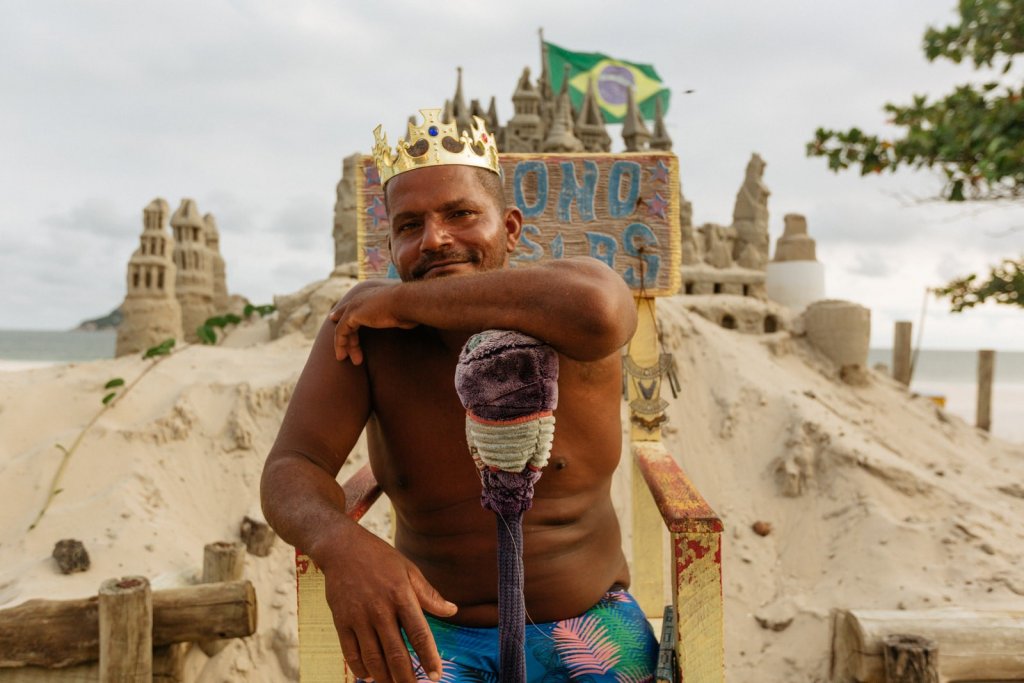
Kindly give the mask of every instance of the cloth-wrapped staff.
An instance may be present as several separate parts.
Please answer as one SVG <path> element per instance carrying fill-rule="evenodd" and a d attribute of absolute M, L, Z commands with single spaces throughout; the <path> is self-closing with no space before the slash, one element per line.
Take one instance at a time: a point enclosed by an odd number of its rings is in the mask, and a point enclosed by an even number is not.
<path fill-rule="evenodd" d="M 498 533 L 500 678 L 503 683 L 520 683 L 525 680 L 525 604 L 523 591 L 522 516 L 532 505 L 534 487 L 548 461 L 554 434 L 554 410 L 557 406 L 558 355 L 550 346 L 521 333 L 502 330 L 488 330 L 471 337 L 462 350 L 455 376 L 457 392 L 466 411 L 466 432 L 469 449 L 480 474 L 482 486 L 481 505 L 495 513 Z"/>

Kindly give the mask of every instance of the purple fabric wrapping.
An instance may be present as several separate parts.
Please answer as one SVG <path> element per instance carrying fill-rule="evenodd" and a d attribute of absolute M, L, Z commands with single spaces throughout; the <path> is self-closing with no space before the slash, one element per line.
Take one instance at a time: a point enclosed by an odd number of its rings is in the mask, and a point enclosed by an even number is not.
<path fill-rule="evenodd" d="M 554 410 L 557 405 L 558 355 L 551 347 L 536 339 L 518 332 L 501 330 L 488 330 L 470 338 L 462 351 L 455 375 L 456 390 L 464 407 L 475 415 L 487 420 L 508 421 L 542 411 Z"/>
<path fill-rule="evenodd" d="M 511 516 L 497 515 L 499 583 L 499 631 L 500 683 L 526 683 L 525 646 L 525 626 L 526 616 L 523 587 L 524 577 L 522 557 L 522 512 Z"/>
<path fill-rule="evenodd" d="M 499 470 L 495 471 L 485 469 L 481 471 L 482 488 L 481 503 L 484 508 L 492 511 L 507 519 L 516 515 L 520 516 L 532 506 L 534 487 L 535 482 L 540 478 L 542 472 L 526 468 L 522 473 L 512 473 Z"/>

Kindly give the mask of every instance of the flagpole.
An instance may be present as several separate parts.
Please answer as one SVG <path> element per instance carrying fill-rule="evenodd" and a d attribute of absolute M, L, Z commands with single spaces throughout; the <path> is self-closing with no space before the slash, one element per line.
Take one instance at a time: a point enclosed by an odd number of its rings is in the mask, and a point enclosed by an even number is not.
<path fill-rule="evenodd" d="M 541 70 L 540 72 L 542 77 L 547 73 L 546 85 L 549 92 L 544 92 L 542 88 L 541 96 L 545 98 L 553 97 L 553 90 L 552 75 L 548 69 L 548 52 L 546 44 L 544 40 L 543 27 L 538 27 L 538 34 L 540 42 L 541 54 Z"/>

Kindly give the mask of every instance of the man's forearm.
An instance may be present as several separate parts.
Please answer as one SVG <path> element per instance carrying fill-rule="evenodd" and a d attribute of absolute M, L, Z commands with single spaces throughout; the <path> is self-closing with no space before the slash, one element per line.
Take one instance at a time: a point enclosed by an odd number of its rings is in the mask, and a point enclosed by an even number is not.
<path fill-rule="evenodd" d="M 359 525 L 345 514 L 346 499 L 343 489 L 330 474 L 300 454 L 274 454 L 265 468 L 261 482 L 261 497 L 264 514 L 271 526 L 282 539 L 309 555 L 321 567 L 328 561 L 331 550 L 337 550 L 342 537 Z"/>
<path fill-rule="evenodd" d="M 592 264 L 582 260 L 569 260 L 541 265 L 527 269 L 504 269 L 465 276 L 411 282 L 400 285 L 394 290 L 396 314 L 401 319 L 436 328 L 474 332 L 489 328 L 517 330 L 543 340 L 570 358 L 587 361 L 605 357 L 626 343 L 635 329 L 635 308 L 629 291 L 615 273 L 596 261 Z"/>

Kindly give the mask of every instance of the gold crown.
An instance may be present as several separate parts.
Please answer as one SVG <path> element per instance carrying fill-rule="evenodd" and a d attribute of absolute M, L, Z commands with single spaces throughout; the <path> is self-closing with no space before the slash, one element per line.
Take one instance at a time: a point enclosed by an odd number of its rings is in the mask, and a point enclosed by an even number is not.
<path fill-rule="evenodd" d="M 410 120 L 406 139 L 398 141 L 394 150 L 390 146 L 380 124 L 374 130 L 375 143 L 373 154 L 382 185 L 397 174 L 423 167 L 445 165 L 465 165 L 483 168 L 500 174 L 496 142 L 493 135 L 486 131 L 484 120 L 475 115 L 469 130 L 460 134 L 456 122 L 442 123 L 440 109 L 424 109 L 419 111 L 425 120 L 421 126 L 415 126 Z"/>

